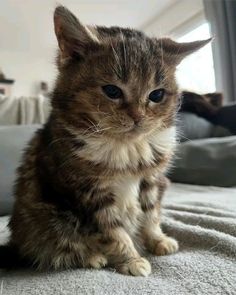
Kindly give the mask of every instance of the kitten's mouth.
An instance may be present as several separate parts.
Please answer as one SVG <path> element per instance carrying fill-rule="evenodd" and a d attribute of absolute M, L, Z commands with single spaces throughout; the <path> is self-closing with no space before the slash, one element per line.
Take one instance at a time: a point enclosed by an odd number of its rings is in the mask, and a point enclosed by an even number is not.
<path fill-rule="evenodd" d="M 125 134 L 131 136 L 139 135 L 144 133 L 144 131 L 142 127 L 139 125 L 135 124 L 133 125 L 125 131 Z"/>

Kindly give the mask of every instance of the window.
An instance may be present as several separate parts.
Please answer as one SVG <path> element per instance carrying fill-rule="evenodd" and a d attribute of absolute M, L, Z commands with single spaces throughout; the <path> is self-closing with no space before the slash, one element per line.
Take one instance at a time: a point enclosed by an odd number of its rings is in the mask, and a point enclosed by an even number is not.
<path fill-rule="evenodd" d="M 186 58 L 177 68 L 177 80 L 179 85 L 182 90 L 188 90 L 198 92 L 200 93 L 215 92 L 216 89 L 214 68 L 211 43 L 207 45 L 195 53 Z M 210 29 L 208 23 L 203 23 L 203 24 L 183 35 L 176 40 L 179 42 L 188 42 L 192 41 L 205 39 L 210 38 Z"/>

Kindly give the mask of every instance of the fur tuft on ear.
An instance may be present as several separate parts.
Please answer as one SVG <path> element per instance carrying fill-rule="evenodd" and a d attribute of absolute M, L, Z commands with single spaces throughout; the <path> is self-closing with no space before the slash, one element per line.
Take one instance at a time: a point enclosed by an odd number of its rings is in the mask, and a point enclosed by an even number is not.
<path fill-rule="evenodd" d="M 178 43 L 168 38 L 163 38 L 157 40 L 161 49 L 163 52 L 163 57 L 166 62 L 171 65 L 177 65 L 187 56 L 198 50 L 202 47 L 209 43 L 212 39 L 212 38 L 205 40 L 196 41 L 192 42 L 184 43 Z"/>
<path fill-rule="evenodd" d="M 95 49 L 99 43 L 98 39 L 86 26 L 82 25 L 79 21 L 69 10 L 62 6 L 58 6 L 55 10 L 54 15 L 54 26 L 55 32 L 60 50 L 60 55 L 59 59 L 63 61 L 66 59 L 77 56 L 82 56 L 86 55 L 87 50 L 91 49 Z"/>

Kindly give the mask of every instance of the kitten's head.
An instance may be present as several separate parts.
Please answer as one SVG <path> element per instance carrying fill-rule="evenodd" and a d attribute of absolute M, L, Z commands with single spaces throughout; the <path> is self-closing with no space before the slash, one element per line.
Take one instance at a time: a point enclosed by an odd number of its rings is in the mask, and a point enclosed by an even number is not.
<path fill-rule="evenodd" d="M 161 39 L 151 38 L 138 31 L 116 27 L 107 28 L 103 27 L 88 27 L 81 24 L 78 19 L 65 8 L 61 6 L 56 8 L 54 16 L 55 31 L 60 49 L 57 62 L 59 70 L 59 74 L 52 101 L 54 112 L 68 125 L 75 130 L 83 130 L 88 133 L 104 134 L 117 137 L 136 136 L 149 133 L 158 128 L 162 129 L 173 125 L 178 101 L 177 86 L 175 80 L 175 69 L 182 59 L 209 42 L 209 40 L 199 41 L 188 43 L 177 43 L 167 38 Z"/>

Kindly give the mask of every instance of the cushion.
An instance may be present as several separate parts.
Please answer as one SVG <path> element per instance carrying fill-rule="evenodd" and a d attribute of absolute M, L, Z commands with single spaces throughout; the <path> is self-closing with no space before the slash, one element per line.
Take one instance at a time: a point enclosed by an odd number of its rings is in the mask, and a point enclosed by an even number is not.
<path fill-rule="evenodd" d="M 230 104 L 232 105 L 227 105 L 220 108 L 216 115 L 212 118 L 212 122 L 215 124 L 217 124 L 223 126 L 223 127 L 229 129 L 232 134 L 236 135 L 236 123 L 235 119 L 236 115 L 236 104 Z"/>
<path fill-rule="evenodd" d="M 231 186 L 236 186 L 236 136 L 231 136 L 227 137 L 215 138 L 192 140 L 194 141 L 187 141 L 180 144 L 174 163 L 174 166 L 170 174 L 171 181 L 191 184 L 222 186 L 228 187 Z"/>
<path fill-rule="evenodd" d="M 219 137 L 228 136 L 232 135 L 230 131 L 220 126 L 214 125 L 206 120 L 206 119 L 200 117 L 192 113 L 188 112 L 180 112 L 178 115 L 178 125 L 180 140 L 183 141 L 195 139 L 207 138 L 214 137 Z"/>
<path fill-rule="evenodd" d="M 13 203 L 13 196 L 12 196 L 14 180 L 15 180 L 15 169 L 19 164 L 22 153 L 22 151 L 26 144 L 32 136 L 34 132 L 38 129 L 40 125 L 17 125 L 15 126 L 1 126 L 0 129 L 0 191 L 0 215 L 8 214 L 11 212 Z"/>

